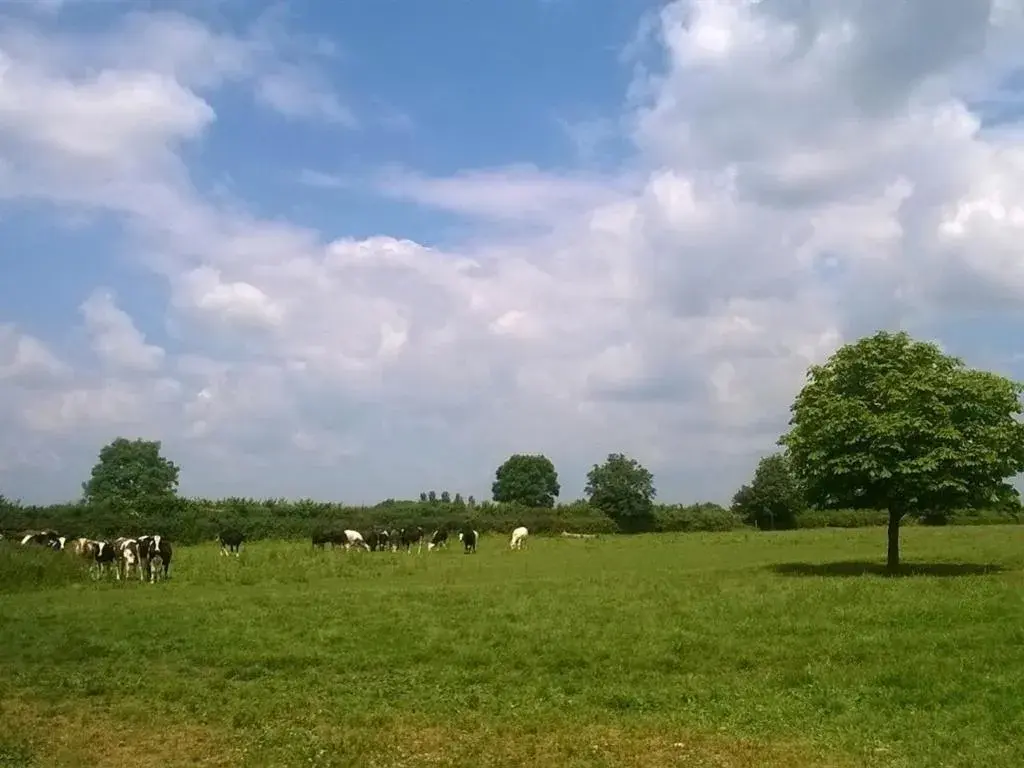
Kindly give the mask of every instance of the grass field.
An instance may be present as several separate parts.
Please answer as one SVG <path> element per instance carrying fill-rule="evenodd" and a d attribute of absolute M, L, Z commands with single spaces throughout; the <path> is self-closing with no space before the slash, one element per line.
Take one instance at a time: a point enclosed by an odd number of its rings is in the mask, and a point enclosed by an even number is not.
<path fill-rule="evenodd" d="M 476 557 L 457 549 L 428 555 L 315 552 L 305 543 L 255 542 L 238 560 L 219 557 L 214 545 L 177 549 L 170 582 L 155 585 L 88 583 L 0 595 L 0 766 L 709 766 L 974 766 L 1020 768 L 1024 760 L 1024 527 L 915 528 L 903 532 L 905 560 L 920 566 L 914 576 L 892 579 L 874 573 L 884 549 L 884 530 L 609 537 L 593 541 L 533 538 L 524 552 L 508 552 L 506 539 L 484 535 Z"/>

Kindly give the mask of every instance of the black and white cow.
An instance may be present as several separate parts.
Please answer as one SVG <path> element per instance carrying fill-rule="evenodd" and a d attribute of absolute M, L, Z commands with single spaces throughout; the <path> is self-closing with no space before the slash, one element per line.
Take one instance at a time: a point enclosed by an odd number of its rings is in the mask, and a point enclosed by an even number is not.
<path fill-rule="evenodd" d="M 398 529 L 392 529 L 388 531 L 388 544 L 391 551 L 397 552 L 401 543 L 401 531 Z"/>
<path fill-rule="evenodd" d="M 37 532 L 28 532 L 23 535 L 20 541 L 20 545 L 32 545 L 63 549 L 62 537 L 52 530 L 44 530 Z"/>
<path fill-rule="evenodd" d="M 365 549 L 367 551 L 371 551 L 369 546 L 360 532 L 353 530 L 347 529 L 343 531 L 344 541 L 344 548 L 347 550 L 353 547 Z"/>
<path fill-rule="evenodd" d="M 412 546 L 416 543 L 418 552 L 422 552 L 422 543 L 424 535 L 424 530 L 420 525 L 407 528 L 403 528 L 400 533 L 400 544 L 406 551 L 411 553 Z"/>
<path fill-rule="evenodd" d="M 475 553 L 477 549 L 478 533 L 477 531 L 467 526 L 460 532 L 459 537 L 460 541 L 464 544 L 464 554 Z"/>
<path fill-rule="evenodd" d="M 223 530 L 219 534 L 218 539 L 221 549 L 220 548 L 221 555 L 227 555 L 232 552 L 238 558 L 241 546 L 244 541 L 244 536 L 243 532 L 235 528 L 228 528 Z"/>
<path fill-rule="evenodd" d="M 170 542 L 159 535 L 140 537 L 139 544 L 142 557 L 151 584 L 158 578 L 168 579 L 173 551 Z"/>
<path fill-rule="evenodd" d="M 113 541 L 116 557 L 116 577 L 119 581 L 123 575 L 126 581 L 134 568 L 141 582 L 145 577 L 142 563 L 142 559 L 139 549 L 139 541 L 133 538 L 119 537 Z"/>
<path fill-rule="evenodd" d="M 318 530 L 313 532 L 312 537 L 312 546 L 323 549 L 325 544 L 329 544 L 333 547 L 337 545 L 341 545 L 347 543 L 347 538 L 342 531 Z"/>
<path fill-rule="evenodd" d="M 428 544 L 428 551 L 431 551 L 437 548 L 443 547 L 447 547 L 448 539 L 449 535 L 446 527 L 442 526 L 431 534 Z"/>
<path fill-rule="evenodd" d="M 390 549 L 389 534 L 387 530 L 373 530 L 366 536 L 366 541 L 371 551 L 386 551 Z"/>

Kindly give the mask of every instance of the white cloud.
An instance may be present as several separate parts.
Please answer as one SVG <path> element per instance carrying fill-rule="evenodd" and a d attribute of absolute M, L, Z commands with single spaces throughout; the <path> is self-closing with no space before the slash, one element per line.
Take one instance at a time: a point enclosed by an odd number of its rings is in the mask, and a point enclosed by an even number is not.
<path fill-rule="evenodd" d="M 903 323 L 926 329 L 953 310 L 1021 308 L 1024 280 L 1015 252 L 1024 222 L 1024 142 L 1016 125 L 989 130 L 970 105 L 1001 94 L 1020 20 L 1016 4 L 934 3 L 906 2 L 876 17 L 856 3 L 696 0 L 665 5 L 655 27 L 666 66 L 634 84 L 626 117 L 637 153 L 619 175 L 560 174 L 525 165 L 465 171 L 445 179 L 392 170 L 375 181 L 383 194 L 478 218 L 489 235 L 444 250 L 389 236 L 330 240 L 314 230 L 223 208 L 197 194 L 179 150 L 216 128 L 217 86 L 246 79 L 266 100 L 268 83 L 303 70 L 269 64 L 267 48 L 213 32 L 181 16 L 133 16 L 117 37 L 72 42 L 24 34 L 0 43 L 7 71 L 0 83 L 0 194 L 93 208 L 129 218 L 149 267 L 168 283 L 176 352 L 161 354 L 110 301 L 94 301 L 93 341 L 105 360 L 136 370 L 132 379 L 44 354 L 12 329 L 0 369 L 18 392 L 3 420 L 23 430 L 10 438 L 34 449 L 0 451 L 0 466 L 23 465 L 57 452 L 68 467 L 86 467 L 100 440 L 128 430 L 159 434 L 184 467 L 183 485 L 205 492 L 341 496 L 350 500 L 413 494 L 429 486 L 485 495 L 494 467 L 511 451 L 546 451 L 557 461 L 567 497 L 578 493 L 585 469 L 611 451 L 627 451 L 652 467 L 669 497 L 726 499 L 761 452 L 771 450 L 807 367 L 853 335 Z M 336 100 L 320 101 L 315 88 L 275 100 L 284 113 L 330 119 Z M 340 187 L 346 180 L 309 170 L 305 182 Z M 45 387 L 11 383 L 30 369 L 45 377 Z"/>
<path fill-rule="evenodd" d="M 166 353 L 161 347 L 146 343 L 144 336 L 135 326 L 130 316 L 116 306 L 114 296 L 110 291 L 98 289 L 80 306 L 87 328 L 92 338 L 92 348 L 105 363 L 113 367 L 141 371 L 154 371 L 160 368 Z"/>

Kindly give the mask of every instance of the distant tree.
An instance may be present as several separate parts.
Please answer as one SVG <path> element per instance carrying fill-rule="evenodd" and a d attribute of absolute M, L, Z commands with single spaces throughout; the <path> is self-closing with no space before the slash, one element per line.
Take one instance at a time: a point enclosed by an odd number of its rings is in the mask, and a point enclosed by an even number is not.
<path fill-rule="evenodd" d="M 435 490 L 428 491 L 427 498 L 428 502 L 432 504 L 437 502 L 437 496 Z"/>
<path fill-rule="evenodd" d="M 496 471 L 496 478 L 492 485 L 492 494 L 495 502 L 506 503 L 517 503 L 530 507 L 552 508 L 560 491 L 557 472 L 551 460 L 544 455 L 514 454 L 505 461 Z"/>
<path fill-rule="evenodd" d="M 743 518 L 745 523 L 769 530 L 793 528 L 796 524 L 796 515 L 806 507 L 803 495 L 789 465 L 786 455 L 777 453 L 761 458 L 751 484 L 742 486 L 733 498 L 732 510 Z"/>
<path fill-rule="evenodd" d="M 595 464 L 588 474 L 585 492 L 592 506 L 608 515 L 623 531 L 632 532 L 651 530 L 654 524 L 653 504 L 656 492 L 653 482 L 653 475 L 636 460 L 619 453 L 611 453 L 602 465 Z"/>
<path fill-rule="evenodd" d="M 454 498 L 453 504 L 458 507 L 465 507 L 465 502 L 461 494 L 457 492 Z"/>
<path fill-rule="evenodd" d="M 134 440 L 118 437 L 100 450 L 98 462 L 92 470 L 90 479 L 83 484 L 83 498 L 88 503 L 105 503 L 131 514 L 138 514 L 140 504 L 176 497 L 180 468 L 161 454 L 161 441 Z"/>
<path fill-rule="evenodd" d="M 428 494 L 425 492 L 421 492 L 419 496 L 419 499 L 421 503 L 427 503 L 428 499 Z"/>
<path fill-rule="evenodd" d="M 472 495 L 470 495 L 467 500 L 467 506 L 470 508 L 476 508 L 477 504 L 475 497 Z"/>
<path fill-rule="evenodd" d="M 449 504 L 451 501 L 450 493 L 446 490 L 441 492 L 440 501 L 445 504 Z"/>
<path fill-rule="evenodd" d="M 810 502 L 822 508 L 853 507 L 888 509 L 887 566 L 892 572 L 899 568 L 899 524 L 906 515 L 947 514 L 958 508 L 979 508 L 1016 503 L 1020 494 L 1005 480 L 1024 470 L 1024 425 L 1016 418 L 1022 411 L 1020 399 L 1024 386 L 997 374 L 966 368 L 960 359 L 943 354 L 935 344 L 914 341 L 905 333 L 880 332 L 838 349 L 824 364 L 810 367 L 807 382 L 791 407 L 790 431 L 778 441 L 787 448 L 791 465 Z"/>

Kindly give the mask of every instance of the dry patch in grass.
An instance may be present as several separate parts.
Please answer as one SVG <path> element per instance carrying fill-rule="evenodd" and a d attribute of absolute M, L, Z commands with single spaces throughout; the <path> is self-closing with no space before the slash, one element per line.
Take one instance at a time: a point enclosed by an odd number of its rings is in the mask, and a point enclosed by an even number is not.
<path fill-rule="evenodd" d="M 156 727 L 119 719 L 104 709 L 100 701 L 94 705 L 46 704 L 29 699 L 8 697 L 0 702 L 0 744 L 10 745 L 7 752 L 20 757 L 24 766 L 51 766 L 65 768 L 169 768 L 175 766 L 200 766 L 207 768 L 240 765 L 240 755 L 224 733 L 205 726 L 162 722 Z M 14 766 L 19 757 L 8 758 Z"/>
<path fill-rule="evenodd" d="M 394 736 L 392 753 L 385 755 L 368 750 L 364 755 L 365 765 L 381 768 L 393 766 L 478 766 L 489 768 L 504 766 L 535 766 L 547 768 L 590 766 L 663 768 L 669 766 L 694 768 L 848 768 L 853 762 L 828 756 L 802 745 L 735 739 L 720 735 L 698 735 L 688 732 L 605 726 L 582 726 L 572 729 L 562 722 L 556 729 L 519 732 L 511 728 L 457 731 L 449 727 L 389 728 L 388 733 Z"/>
<path fill-rule="evenodd" d="M 0 702 L 0 744 L 10 745 L 7 766 L 52 766 L 56 768 L 149 768 L 181 766 L 215 766 L 285 765 L 359 766 L 374 768 L 442 766 L 572 768 L 580 766 L 726 768 L 849 768 L 851 761 L 829 756 L 803 745 L 726 738 L 721 735 L 699 735 L 646 728 L 627 728 L 598 725 L 571 727 L 564 721 L 551 729 L 500 727 L 479 723 L 460 728 L 418 723 L 378 723 L 352 728 L 343 723 L 320 725 L 304 733 L 309 740 L 301 746 L 290 739 L 274 738 L 275 724 L 264 723 L 261 728 L 273 744 L 259 750 L 245 731 L 218 730 L 209 726 L 162 723 L 157 729 L 123 719 L 106 710 L 101 702 L 51 705 L 21 697 Z M 295 738 L 294 724 L 282 725 Z"/>

